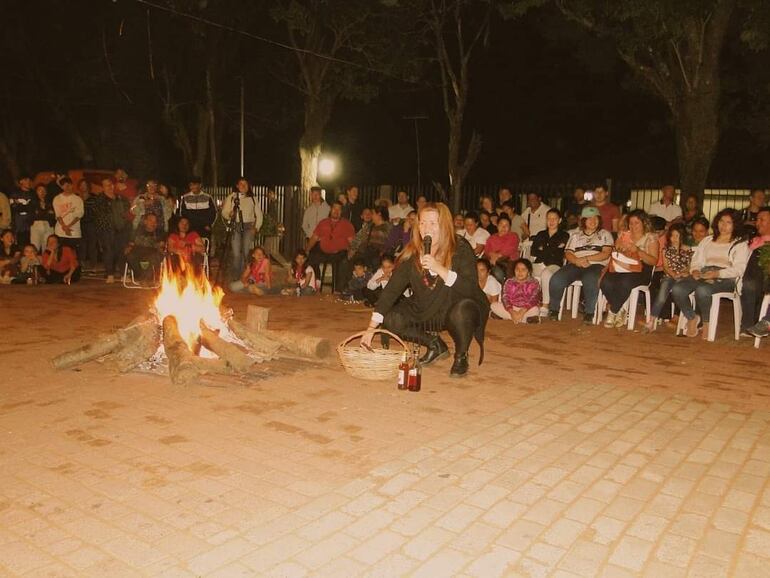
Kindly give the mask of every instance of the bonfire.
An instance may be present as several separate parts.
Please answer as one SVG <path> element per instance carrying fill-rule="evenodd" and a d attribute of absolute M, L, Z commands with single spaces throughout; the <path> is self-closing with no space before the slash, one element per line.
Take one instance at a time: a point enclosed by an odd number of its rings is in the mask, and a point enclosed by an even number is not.
<path fill-rule="evenodd" d="M 180 267 L 172 267 L 167 260 L 162 269 L 159 288 L 149 311 L 115 332 L 98 336 L 94 342 L 55 357 L 52 364 L 58 369 L 67 369 L 94 360 L 113 361 L 121 372 L 136 370 L 168 374 L 174 384 L 192 384 L 203 375 L 224 375 L 252 379 L 285 373 L 318 364 L 331 353 L 328 340 L 284 331 L 267 330 L 268 309 L 249 305 L 246 324 L 237 322 L 231 310 L 222 308 L 224 293 L 220 287 L 213 286 L 204 273 L 182 262 Z"/>

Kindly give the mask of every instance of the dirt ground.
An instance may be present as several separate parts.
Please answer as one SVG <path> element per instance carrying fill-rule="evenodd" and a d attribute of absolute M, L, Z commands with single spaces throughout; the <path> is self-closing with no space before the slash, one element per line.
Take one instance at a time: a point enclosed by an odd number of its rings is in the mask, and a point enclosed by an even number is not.
<path fill-rule="evenodd" d="M 398 392 L 394 383 L 360 382 L 348 376 L 334 360 L 330 367 L 246 385 L 172 386 L 167 378 L 138 374 L 122 375 L 96 362 L 74 370 L 55 372 L 48 361 L 55 355 L 88 342 L 101 332 L 118 329 L 149 306 L 154 293 L 86 280 L 72 287 L 0 287 L 0 437 L 0 574 L 39 576 L 128 575 L 255 575 L 270 570 L 279 575 L 353 575 L 373 569 L 392 576 L 437 562 L 408 552 L 408 532 L 378 531 L 356 535 L 355 524 L 367 516 L 335 501 L 367 495 L 353 489 L 360 480 L 383 484 L 391 476 L 410 476 L 404 456 L 448 451 L 453 439 L 474 439 L 482 429 L 539 399 L 576 392 L 606 392 L 607 400 L 628 396 L 726 412 L 732 417 L 765 416 L 770 407 L 770 379 L 766 364 L 768 343 L 757 351 L 750 340 L 733 341 L 728 313 L 723 314 L 716 343 L 677 337 L 667 328 L 650 335 L 581 325 L 578 321 L 520 326 L 493 320 L 488 325 L 485 363 L 477 368 L 478 349 L 471 346 L 472 370 L 465 379 L 449 379 L 450 359 L 424 370 L 422 393 Z M 242 319 L 250 302 L 270 307 L 270 326 L 327 337 L 335 344 L 365 327 L 370 314 L 360 306 L 337 303 L 329 296 L 302 298 L 228 295 L 224 302 Z M 512 557 L 508 568 L 522 575 L 545 575 L 536 566 L 552 570 L 536 553 Z M 346 532 L 314 533 L 306 527 L 340 507 L 339 524 Z M 366 540 L 385 537 L 399 544 L 382 558 L 369 558 Z M 312 555 L 314 545 L 331 538 L 350 544 L 328 559 Z M 743 568 L 742 546 L 736 545 L 725 561 L 725 576 Z M 493 535 L 483 549 L 465 550 L 465 573 L 496 543 Z M 600 562 L 603 568 L 628 568 L 610 548 Z M 409 514 L 410 508 L 387 502 L 389 523 Z M 660 561 L 651 555 L 638 568 L 650 573 Z M 601 547 L 622 547 L 623 536 Z M 442 466 L 458 458 L 440 454 Z M 380 501 L 396 494 L 381 489 Z M 483 444 L 466 443 L 480 452 Z M 450 511 L 450 502 L 435 511 Z"/>

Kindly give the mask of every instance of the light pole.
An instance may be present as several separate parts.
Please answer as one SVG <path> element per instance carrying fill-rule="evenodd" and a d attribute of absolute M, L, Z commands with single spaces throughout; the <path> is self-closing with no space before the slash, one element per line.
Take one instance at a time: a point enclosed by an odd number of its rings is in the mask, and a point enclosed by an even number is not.
<path fill-rule="evenodd" d="M 244 79 L 242 75 L 240 81 L 240 175 L 245 177 L 245 100 Z"/>
<path fill-rule="evenodd" d="M 414 124 L 416 143 L 417 176 L 417 196 L 422 195 L 421 182 L 421 155 L 419 133 L 419 121 L 428 119 L 428 116 L 422 115 L 415 115 L 411 116 L 404 116 L 403 120 L 412 120 Z"/>

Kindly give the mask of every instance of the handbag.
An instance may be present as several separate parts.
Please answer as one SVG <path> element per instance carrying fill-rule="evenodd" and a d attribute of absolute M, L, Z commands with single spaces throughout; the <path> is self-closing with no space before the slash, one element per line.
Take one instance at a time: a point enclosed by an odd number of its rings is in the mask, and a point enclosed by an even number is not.
<path fill-rule="evenodd" d="M 609 271 L 616 273 L 635 273 L 642 272 L 643 268 L 643 264 L 640 260 L 632 258 L 618 251 L 614 250 L 611 255 L 611 258 L 609 264 Z"/>

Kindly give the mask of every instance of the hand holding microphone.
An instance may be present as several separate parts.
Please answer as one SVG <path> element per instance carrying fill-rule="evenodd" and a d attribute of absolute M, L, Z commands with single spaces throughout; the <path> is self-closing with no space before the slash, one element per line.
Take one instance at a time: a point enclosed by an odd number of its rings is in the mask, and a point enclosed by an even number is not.
<path fill-rule="evenodd" d="M 435 260 L 431 254 L 430 254 L 432 246 L 432 238 L 427 234 L 423 239 L 423 255 L 421 259 L 421 264 L 424 270 L 423 275 L 426 280 L 430 280 L 430 271 Z"/>

